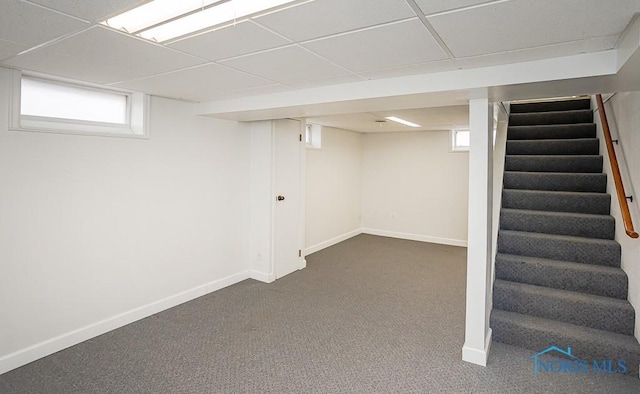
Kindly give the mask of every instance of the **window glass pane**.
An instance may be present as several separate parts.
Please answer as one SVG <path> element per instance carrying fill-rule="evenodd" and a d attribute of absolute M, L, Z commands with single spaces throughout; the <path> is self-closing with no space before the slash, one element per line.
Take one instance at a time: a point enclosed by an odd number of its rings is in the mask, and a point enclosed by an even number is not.
<path fill-rule="evenodd" d="M 469 131 L 456 131 L 455 134 L 455 146 L 458 147 L 469 147 L 470 143 L 470 136 Z"/>
<path fill-rule="evenodd" d="M 81 88 L 33 79 L 23 78 L 21 86 L 21 115 L 26 115 L 55 118 L 122 124 L 127 124 L 127 96 L 122 94 Z"/>
<path fill-rule="evenodd" d="M 305 139 L 307 145 L 311 145 L 312 141 L 312 126 L 311 124 L 307 124 L 306 126 L 306 130 Z"/>

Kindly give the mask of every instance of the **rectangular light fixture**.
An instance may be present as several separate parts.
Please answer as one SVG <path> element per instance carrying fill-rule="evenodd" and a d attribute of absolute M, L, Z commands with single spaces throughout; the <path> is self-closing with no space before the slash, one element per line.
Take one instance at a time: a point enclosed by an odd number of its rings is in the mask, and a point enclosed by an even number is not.
<path fill-rule="evenodd" d="M 391 116 L 387 117 L 385 117 L 385 119 L 399 123 L 407 126 L 416 128 L 421 127 L 421 126 L 415 123 L 410 122 L 406 120 L 397 117 Z"/>
<path fill-rule="evenodd" d="M 167 0 L 154 0 L 102 22 L 103 25 L 122 30 L 156 42 L 164 42 L 174 38 L 180 37 L 229 22 L 233 22 L 261 12 L 293 2 L 293 0 Z"/>
<path fill-rule="evenodd" d="M 103 21 L 102 24 L 116 29 L 120 29 L 132 34 L 138 33 L 140 31 L 180 16 L 203 8 L 223 0 L 183 0 L 179 1 L 171 0 L 153 0 L 133 9 Z"/>

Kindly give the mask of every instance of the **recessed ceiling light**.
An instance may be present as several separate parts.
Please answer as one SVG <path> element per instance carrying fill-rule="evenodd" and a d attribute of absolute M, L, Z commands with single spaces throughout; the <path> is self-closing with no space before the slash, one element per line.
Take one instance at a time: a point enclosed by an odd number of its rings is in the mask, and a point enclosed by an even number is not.
<path fill-rule="evenodd" d="M 417 128 L 422 126 L 419 125 L 411 122 L 397 117 L 391 116 L 387 117 L 385 117 L 385 119 L 399 123 L 407 126 Z"/>
<path fill-rule="evenodd" d="M 228 22 L 238 21 L 261 12 L 271 10 L 277 7 L 293 2 L 294 0 L 182 0 L 153 0 L 129 11 L 101 22 L 104 25 L 123 30 L 141 37 L 159 42 L 163 42 L 175 38 L 180 37 Z"/>

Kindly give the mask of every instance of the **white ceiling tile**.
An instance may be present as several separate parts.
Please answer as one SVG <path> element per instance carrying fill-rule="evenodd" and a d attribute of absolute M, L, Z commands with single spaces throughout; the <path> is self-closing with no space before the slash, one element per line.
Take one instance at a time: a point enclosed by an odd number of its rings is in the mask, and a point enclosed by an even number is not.
<path fill-rule="evenodd" d="M 390 78 L 429 73 L 455 70 L 457 66 L 454 60 L 444 60 L 426 63 L 422 63 L 413 65 L 381 69 L 359 73 L 364 77 L 372 80 L 377 79 Z"/>
<path fill-rule="evenodd" d="M 0 7 L 0 39 L 6 41 L 31 46 L 37 45 L 51 40 L 80 30 L 89 27 L 88 23 L 30 4 L 14 0 L 2 0 Z"/>
<path fill-rule="evenodd" d="M 415 0 L 416 4 L 419 6 L 423 13 L 427 15 L 456 9 L 466 7 L 487 3 L 495 2 L 497 0 Z"/>
<path fill-rule="evenodd" d="M 445 59 L 447 56 L 420 21 L 416 19 L 340 35 L 305 43 L 304 46 L 318 54 L 352 71 L 364 71 L 422 63 Z"/>
<path fill-rule="evenodd" d="M 23 45 L 7 41 L 0 40 L 0 61 L 12 57 L 16 55 L 22 51 L 28 48 L 28 46 Z"/>
<path fill-rule="evenodd" d="M 513 0 L 457 12 L 442 14 L 427 18 L 456 57 L 465 57 L 581 40 L 595 37 L 615 35 L 622 32 L 640 6 L 640 2 L 636 0 L 617 0 L 613 3 L 599 0 L 539 0 L 535 1 Z"/>
<path fill-rule="evenodd" d="M 295 45 L 290 46 L 222 61 L 221 63 L 237 69 L 243 71 L 275 81 L 286 84 L 307 80 L 325 78 L 344 74 L 345 70 Z"/>
<path fill-rule="evenodd" d="M 237 56 L 290 44 L 289 41 L 253 23 L 248 21 L 186 39 L 178 41 L 169 45 L 170 47 L 198 56 L 214 61 Z"/>
<path fill-rule="evenodd" d="M 122 11 L 128 10 L 133 8 L 148 1 L 149 0 L 28 0 L 34 3 L 57 10 L 61 12 L 94 22 L 99 22 Z"/>
<path fill-rule="evenodd" d="M 464 69 L 484 67 L 506 64 L 539 60 L 548 58 L 566 56 L 589 52 L 593 52 L 605 50 L 613 48 L 619 36 L 607 36 L 592 39 L 544 46 L 513 51 L 497 53 L 457 59 L 455 61 L 459 68 Z"/>
<path fill-rule="evenodd" d="M 227 68 L 216 64 L 205 65 L 156 76 L 119 83 L 114 86 L 142 91 L 161 96 L 196 101 L 204 101 L 211 100 L 217 94 L 221 92 L 252 88 L 263 86 L 272 85 L 272 82 Z"/>
<path fill-rule="evenodd" d="M 97 64 L 94 60 L 89 58 L 58 53 L 46 48 L 37 50 L 29 52 L 4 62 L 6 65 L 20 69 L 40 72 L 51 75 L 64 77 L 81 81 L 86 81 L 96 83 L 106 83 L 118 81 L 126 78 L 127 71 L 104 64 Z"/>
<path fill-rule="evenodd" d="M 415 12 L 402 0 L 316 0 L 309 3 L 264 16 L 254 19 L 259 23 L 295 41 L 302 41 L 335 34 L 403 19 L 415 16 Z"/>
<path fill-rule="evenodd" d="M 5 63 L 15 67 L 100 83 L 110 83 L 138 78 L 201 64 L 205 61 L 167 48 L 140 40 L 100 26 L 96 26 L 88 30 L 48 46 L 31 51 L 10 60 Z"/>

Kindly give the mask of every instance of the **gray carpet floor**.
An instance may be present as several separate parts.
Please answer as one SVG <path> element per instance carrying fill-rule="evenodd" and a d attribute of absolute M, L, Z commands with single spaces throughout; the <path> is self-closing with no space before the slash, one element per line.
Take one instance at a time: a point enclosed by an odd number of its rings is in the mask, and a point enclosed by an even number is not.
<path fill-rule="evenodd" d="M 482 367 L 460 361 L 464 336 L 465 248 L 454 247 L 365 235 L 361 235 L 307 257 L 308 267 L 270 284 L 247 280 L 90 340 L 0 376 L 0 393 L 381 393 L 640 393 L 640 379 L 616 375 L 533 375 L 532 351 L 497 343 L 493 344 L 488 366 Z"/>

